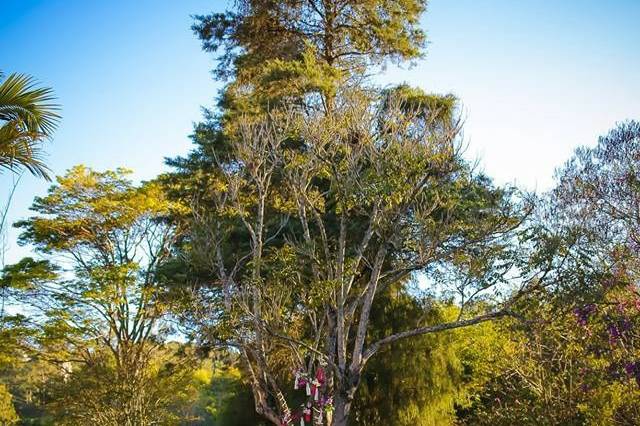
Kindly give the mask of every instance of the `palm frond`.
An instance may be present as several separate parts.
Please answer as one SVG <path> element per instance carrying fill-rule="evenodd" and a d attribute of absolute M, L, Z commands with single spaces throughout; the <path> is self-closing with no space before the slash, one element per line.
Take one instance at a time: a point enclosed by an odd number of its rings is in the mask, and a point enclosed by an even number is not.
<path fill-rule="evenodd" d="M 28 131 L 20 128 L 11 122 L 0 127 L 0 167 L 14 172 L 21 169 L 25 169 L 34 175 L 50 181 L 49 170 L 44 161 L 44 153 L 42 149 L 42 140 L 44 135 Z"/>
<path fill-rule="evenodd" d="M 55 97 L 51 88 L 39 87 L 37 81 L 32 77 L 24 74 L 12 73 L 2 81 L 4 76 L 0 71 L 0 169 L 4 168 L 15 172 L 24 169 L 36 176 L 50 180 L 43 153 L 42 144 L 46 139 L 51 137 L 57 126 L 60 119 L 59 111 L 60 107 L 55 102 Z"/>
<path fill-rule="evenodd" d="M 55 102 L 55 97 L 51 88 L 39 87 L 36 80 L 32 77 L 24 74 L 12 73 L 0 84 L 0 121 L 20 121 L 28 131 L 35 131 L 49 137 L 56 128 L 60 118 L 59 112 L 60 108 Z"/>

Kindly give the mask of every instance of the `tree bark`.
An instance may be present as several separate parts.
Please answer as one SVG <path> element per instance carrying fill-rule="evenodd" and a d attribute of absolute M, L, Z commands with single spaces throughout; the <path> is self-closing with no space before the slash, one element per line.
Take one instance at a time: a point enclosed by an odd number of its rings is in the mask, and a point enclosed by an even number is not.
<path fill-rule="evenodd" d="M 348 423 L 348 419 L 350 411 L 351 405 L 351 401 L 348 401 L 348 398 L 343 395 L 337 394 L 334 401 L 334 406 L 335 410 L 333 414 L 333 426 L 346 426 Z"/>

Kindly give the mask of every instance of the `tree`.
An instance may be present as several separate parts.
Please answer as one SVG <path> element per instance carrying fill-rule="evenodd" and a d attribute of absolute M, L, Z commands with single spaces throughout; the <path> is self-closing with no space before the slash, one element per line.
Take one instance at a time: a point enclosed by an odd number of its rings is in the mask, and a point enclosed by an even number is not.
<path fill-rule="evenodd" d="M 267 119 L 239 121 L 239 133 L 229 140 L 231 150 L 211 157 L 220 160 L 209 182 L 205 209 L 193 208 L 198 231 L 191 233 L 188 245 L 191 255 L 210 266 L 211 281 L 197 304 L 223 310 L 219 317 L 202 319 L 221 327 L 215 336 L 240 349 L 249 368 L 257 411 L 276 425 L 293 417 L 278 379 L 283 378 L 283 359 L 297 360 L 295 367 L 307 380 L 325 364 L 326 378 L 321 388 L 336 409 L 332 424 L 345 424 L 366 363 L 383 347 L 407 337 L 476 324 L 508 314 L 508 305 L 484 312 L 463 311 L 455 321 L 408 329 L 367 342 L 372 304 L 387 287 L 399 283 L 417 272 L 456 271 L 469 278 L 452 286 L 466 295 L 465 305 L 498 284 L 514 264 L 510 248 L 513 232 L 522 221 L 508 191 L 493 188 L 485 177 L 473 175 L 456 150 L 456 121 L 443 121 L 438 111 L 429 111 L 429 104 L 408 102 L 401 94 L 393 92 L 378 100 L 357 94 L 336 105 L 335 114 L 297 114 L 294 110 L 270 114 Z M 316 423 L 324 421 L 318 413 Z"/>
<path fill-rule="evenodd" d="M 174 359 L 157 367 L 154 363 L 171 328 L 167 320 L 169 305 L 164 301 L 158 283 L 157 268 L 170 254 L 170 248 L 180 231 L 163 219 L 181 206 L 166 200 L 158 184 L 148 183 L 135 187 L 128 178 L 126 170 L 95 172 L 83 166 L 76 166 L 50 188 L 47 196 L 36 198 L 31 209 L 38 214 L 15 225 L 23 230 L 19 242 L 32 244 L 45 258 L 41 261 L 29 258 L 3 268 L 2 283 L 21 290 L 16 296 L 28 309 L 30 322 L 40 331 L 37 343 L 38 355 L 60 367 L 63 382 L 83 376 L 76 384 L 91 393 L 65 407 L 67 418 L 101 424 L 148 424 L 169 415 L 167 409 L 173 401 L 166 396 L 178 397 L 165 377 L 180 377 L 182 364 Z M 165 398 L 158 398 L 159 391 L 164 392 Z"/>
<path fill-rule="evenodd" d="M 292 368 L 302 381 L 311 382 L 316 374 L 325 375 L 321 403 L 306 400 L 306 419 L 313 408 L 317 425 L 324 421 L 322 411 L 335 412 L 326 422 L 345 425 L 366 364 L 381 348 L 411 336 L 470 325 L 508 315 L 510 303 L 499 297 L 479 311 L 468 309 L 477 298 L 488 297 L 518 261 L 512 249 L 515 232 L 526 215 L 511 189 L 495 188 L 487 178 L 474 172 L 460 157 L 455 97 L 431 95 L 406 87 L 382 91 L 367 87 L 367 75 L 387 60 L 403 61 L 419 58 L 425 38 L 417 23 L 425 1 L 241 1 L 234 12 L 198 17 L 194 29 L 208 51 L 222 50 L 217 77 L 231 80 L 221 95 L 219 117 L 209 110 L 193 136 L 198 148 L 188 157 L 168 161 L 178 170 L 165 178 L 169 193 L 192 205 L 191 213 L 176 219 L 190 228 L 179 248 L 188 266 L 176 279 L 192 286 L 183 292 L 193 300 L 187 316 L 201 330 L 193 335 L 205 346 L 232 345 L 240 351 L 250 378 L 257 411 L 276 425 L 300 415 L 290 409 L 288 398 L 296 405 L 305 400 L 289 396 L 282 385 L 293 379 Z M 454 292 L 463 306 L 455 321 L 407 329 L 369 341 L 370 310 L 385 288 L 422 274 L 434 290 Z M 511 296 L 521 297 L 532 280 L 523 278 Z"/>
<path fill-rule="evenodd" d="M 363 373 L 362 383 L 355 396 L 351 424 L 360 425 L 376 425 L 380 424 L 433 426 L 457 424 L 457 411 L 469 405 L 472 398 L 496 370 L 496 355 L 500 353 L 507 339 L 492 322 L 487 322 L 472 329 L 461 329 L 425 335 L 399 342 L 384 349 L 368 363 Z M 418 317 L 423 325 L 433 325 L 454 320 L 459 313 L 457 307 L 430 296 L 418 297 L 416 289 L 403 287 L 386 289 L 373 305 L 369 340 L 374 341 L 387 334 L 404 330 L 415 325 Z"/>
<path fill-rule="evenodd" d="M 49 180 L 48 170 L 43 159 L 41 147 L 43 141 L 52 135 L 60 118 L 58 113 L 59 107 L 54 102 L 53 90 L 49 88 L 38 88 L 35 80 L 28 75 L 14 73 L 5 78 L 0 84 L 0 167 L 16 172 L 24 168 L 34 175 Z M 0 80 L 4 76 L 0 72 Z"/>
<path fill-rule="evenodd" d="M 305 0 L 301 1 L 243 0 L 236 2 L 236 10 L 215 14 L 197 16 L 193 29 L 202 41 L 204 49 L 209 52 L 221 52 L 215 74 L 220 79 L 232 79 L 221 100 L 221 105 L 226 108 L 225 113 L 233 115 L 234 111 L 261 111 L 268 104 L 273 104 L 284 98 L 327 110 L 332 108 L 335 95 L 345 87 L 360 84 L 373 65 L 379 65 L 389 60 L 400 62 L 419 58 L 426 38 L 419 26 L 419 19 L 426 6 L 426 0 L 402 0 L 398 1 L 376 0 Z"/>
<path fill-rule="evenodd" d="M 587 332 L 590 341 L 583 346 L 587 356 L 599 362 L 587 370 L 588 376 L 595 376 L 601 384 L 601 395 L 592 395 L 592 399 L 585 406 L 604 407 L 599 414 L 596 409 L 588 413 L 587 419 L 595 424 L 601 422 L 637 423 L 640 407 L 628 401 L 636 401 L 640 375 L 640 353 L 637 346 L 636 324 L 640 313 L 640 295 L 637 287 L 639 268 L 638 248 L 640 224 L 638 213 L 640 209 L 640 192 L 638 184 L 638 171 L 640 147 L 640 122 L 630 121 L 619 124 L 606 135 L 600 138 L 594 148 L 580 147 L 557 175 L 558 182 L 551 195 L 554 201 L 551 212 L 556 214 L 555 226 L 561 229 L 569 229 L 576 236 L 574 252 L 582 254 L 573 264 L 594 272 L 572 286 L 575 305 L 573 309 L 579 325 Z M 594 394 L 593 386 L 589 383 L 589 390 Z"/>
<path fill-rule="evenodd" d="M 551 223 L 560 229 L 572 229 L 581 236 L 580 247 L 589 246 L 594 247 L 612 271 L 618 265 L 624 265 L 624 269 L 635 268 L 635 252 L 640 243 L 639 224 L 636 213 L 639 209 L 640 201 L 638 194 L 638 152 L 640 152 L 640 123 L 633 121 L 619 124 L 605 136 L 600 138 L 595 148 L 578 148 L 575 154 L 557 174 L 558 185 L 551 194 L 556 200 L 546 218 L 555 215 L 559 219 Z"/>
<path fill-rule="evenodd" d="M 488 387 L 479 408 L 467 424 L 637 424 L 639 420 L 640 351 L 637 331 L 640 318 L 640 295 L 638 291 L 638 262 L 637 247 L 639 223 L 640 192 L 637 184 L 640 147 L 640 124 L 631 121 L 621 124 L 599 139 L 597 147 L 577 149 L 574 156 L 557 173 L 557 185 L 540 206 L 535 233 L 555 246 L 547 255 L 556 259 L 551 273 L 553 285 L 522 309 L 522 314 L 528 319 L 526 327 L 511 333 L 517 349 L 512 353 L 508 367 Z"/>
<path fill-rule="evenodd" d="M 187 349 L 176 344 L 166 344 L 158 348 L 142 361 L 140 379 L 136 382 L 123 381 L 119 376 L 123 373 L 108 353 L 94 355 L 98 362 L 78 364 L 65 374 L 59 374 L 48 377 L 49 400 L 46 405 L 46 411 L 59 425 L 75 425 L 87 422 L 100 425 L 143 425 L 164 424 L 168 425 L 187 424 L 196 420 L 198 416 L 191 412 L 191 407 L 198 398 L 199 388 L 193 377 L 195 359 L 182 352 Z"/>

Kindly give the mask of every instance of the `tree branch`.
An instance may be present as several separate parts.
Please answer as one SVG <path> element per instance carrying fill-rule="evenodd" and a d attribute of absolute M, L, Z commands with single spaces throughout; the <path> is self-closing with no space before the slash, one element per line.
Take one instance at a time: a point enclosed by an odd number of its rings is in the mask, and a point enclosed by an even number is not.
<path fill-rule="evenodd" d="M 470 319 L 457 321 L 435 325 L 422 327 L 394 334 L 381 339 L 370 345 L 364 353 L 362 358 L 361 369 L 368 359 L 372 356 L 382 347 L 402 339 L 414 336 L 437 332 L 470 326 L 503 317 L 512 315 L 511 311 L 501 310 L 474 317 Z"/>

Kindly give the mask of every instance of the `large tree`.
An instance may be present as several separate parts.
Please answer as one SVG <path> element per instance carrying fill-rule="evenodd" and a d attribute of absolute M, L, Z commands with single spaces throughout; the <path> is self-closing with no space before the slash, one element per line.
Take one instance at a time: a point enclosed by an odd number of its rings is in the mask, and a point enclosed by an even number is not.
<path fill-rule="evenodd" d="M 14 294 L 36 330 L 35 355 L 58 366 L 70 389 L 83 389 L 82 399 L 67 392 L 67 403 L 64 408 L 65 421 L 110 425 L 119 424 L 150 424 L 167 418 L 171 405 L 179 395 L 169 384 L 181 375 L 179 357 L 157 366 L 158 356 L 171 329 L 166 319 L 169 307 L 163 300 L 157 272 L 158 267 L 170 254 L 171 247 L 179 231 L 164 219 L 180 206 L 165 199 L 160 187 L 152 182 L 134 187 L 126 170 L 97 172 L 78 165 L 57 180 L 46 196 L 36 198 L 32 207 L 36 215 L 15 225 L 23 230 L 19 241 L 30 244 L 45 258 L 40 260 L 28 258 L 3 269 L 2 285 L 15 289 Z"/>
<path fill-rule="evenodd" d="M 228 139 L 228 150 L 211 156 L 219 161 L 210 178 L 205 205 L 194 204 L 194 227 L 188 245 L 191 256 L 210 267 L 211 284 L 201 294 L 200 305 L 222 310 L 220 316 L 203 318 L 210 325 L 223 326 L 215 336 L 240 349 L 250 370 L 257 411 L 276 424 L 293 418 L 279 380 L 288 377 L 287 370 L 296 369 L 306 381 L 323 366 L 326 376 L 319 391 L 334 402 L 333 424 L 345 424 L 366 364 L 382 347 L 411 336 L 472 325 L 508 314 L 509 303 L 486 310 L 465 309 L 455 321 L 411 328 L 371 340 L 369 335 L 371 307 L 385 289 L 421 272 L 424 283 L 435 289 L 457 291 L 466 307 L 501 281 L 513 265 L 512 232 L 522 221 L 510 192 L 492 187 L 487 179 L 473 174 L 459 155 L 456 120 L 442 120 L 438 110 L 433 110 L 428 102 L 410 102 L 405 92 L 391 92 L 375 99 L 358 93 L 335 104 L 335 114 L 320 112 L 314 115 L 289 110 L 271 113 L 264 119 L 238 120 L 238 133 Z M 314 410 L 327 409 L 326 399 L 312 405 Z M 212 305 L 217 293 L 221 304 Z M 313 421 L 323 423 L 322 413 Z"/>
<path fill-rule="evenodd" d="M 282 388 L 295 369 L 302 380 L 311 381 L 322 365 L 322 399 L 307 402 L 317 425 L 324 422 L 322 411 L 336 408 L 328 423 L 345 424 L 366 363 L 384 346 L 411 336 L 476 324 L 508 314 L 510 303 L 499 297 L 476 310 L 474 300 L 494 294 L 515 266 L 514 231 L 524 219 L 513 190 L 494 188 L 488 178 L 474 172 L 461 156 L 455 97 L 431 95 L 406 87 L 383 91 L 367 87 L 366 76 L 387 60 L 403 61 L 420 57 L 425 37 L 417 24 L 425 1 L 238 1 L 233 12 L 198 17 L 194 28 L 208 51 L 222 50 L 217 76 L 232 79 L 222 94 L 219 115 L 208 112 L 207 121 L 197 126 L 194 138 L 199 147 L 188 157 L 169 161 L 178 170 L 168 179 L 170 191 L 192 204 L 192 213 L 183 217 L 191 229 L 180 246 L 192 269 L 181 277 L 194 284 L 194 307 L 189 318 L 199 325 L 201 342 L 235 346 L 242 354 L 252 387 L 257 411 L 276 425 L 293 419 L 289 401 L 300 403 Z M 455 321 L 426 325 L 417 321 L 412 328 L 371 338 L 370 311 L 387 286 L 400 285 L 417 276 L 436 293 L 453 294 L 462 307 Z M 526 278 L 512 295 L 519 298 L 528 282 Z"/>

